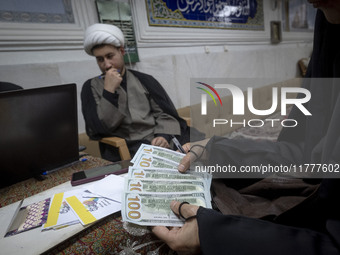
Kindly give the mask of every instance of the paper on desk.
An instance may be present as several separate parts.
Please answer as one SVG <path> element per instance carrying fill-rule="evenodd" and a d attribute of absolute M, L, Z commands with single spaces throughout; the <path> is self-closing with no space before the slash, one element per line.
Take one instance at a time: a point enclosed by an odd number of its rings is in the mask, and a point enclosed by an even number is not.
<path fill-rule="evenodd" d="M 121 203 L 122 199 L 122 194 L 124 190 L 124 177 L 123 177 L 116 175 L 112 174 L 86 187 L 86 189 L 92 193 L 96 196 L 97 196 L 110 199 Z"/>
<path fill-rule="evenodd" d="M 70 197 L 66 198 L 67 202 L 82 224 L 85 225 L 95 222 L 95 221 L 121 210 L 121 197 L 123 192 L 124 186 L 124 178 L 116 175 L 108 175 L 108 176 L 83 188 L 82 192 Z"/>
<path fill-rule="evenodd" d="M 50 203 L 50 198 L 31 204 L 21 207 L 23 200 L 20 203 L 15 213 L 6 233 L 5 237 L 15 235 L 20 233 L 26 231 L 42 226 L 46 222 Z"/>
<path fill-rule="evenodd" d="M 84 197 L 80 194 L 78 194 L 73 196 L 66 198 L 67 203 L 69 204 L 72 210 L 83 225 L 87 225 L 96 221 L 102 218 L 121 210 L 121 203 L 115 202 L 102 197 L 94 197 L 90 198 Z"/>
<path fill-rule="evenodd" d="M 78 223 L 79 221 L 78 219 L 69 206 L 66 201 L 65 198 L 69 197 L 82 191 L 83 190 L 76 189 L 78 190 L 73 190 L 71 191 L 54 194 L 51 200 L 49 208 L 48 215 L 46 223 L 42 226 L 42 230 L 52 229 L 56 229 L 62 227 Z"/>

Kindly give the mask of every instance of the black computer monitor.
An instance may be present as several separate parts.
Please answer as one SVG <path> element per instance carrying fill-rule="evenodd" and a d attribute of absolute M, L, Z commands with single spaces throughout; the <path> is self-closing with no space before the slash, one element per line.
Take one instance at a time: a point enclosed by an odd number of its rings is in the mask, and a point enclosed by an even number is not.
<path fill-rule="evenodd" d="M 79 160 L 78 128 L 77 109 L 77 96 L 75 84 L 68 84 L 53 86 L 5 92 L 0 92 L 0 188 L 41 174 L 45 171 L 57 168 L 75 161 Z"/>

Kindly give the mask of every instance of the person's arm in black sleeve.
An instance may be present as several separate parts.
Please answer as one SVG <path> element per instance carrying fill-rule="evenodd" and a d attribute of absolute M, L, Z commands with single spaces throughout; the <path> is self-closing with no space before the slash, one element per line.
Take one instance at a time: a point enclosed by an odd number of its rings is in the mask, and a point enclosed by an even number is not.
<path fill-rule="evenodd" d="M 103 92 L 103 97 L 111 103 L 116 107 L 118 108 L 118 104 L 119 94 L 117 92 L 113 93 L 109 92 L 108 91 L 104 89 Z"/>
<path fill-rule="evenodd" d="M 280 255 L 298 255 L 305 254 L 312 255 L 317 254 L 338 255 L 339 251 L 329 236 L 325 234 L 313 231 L 308 229 L 296 228 L 277 224 L 261 220 L 238 216 L 223 215 L 211 209 L 207 209 L 200 207 L 197 213 L 197 217 L 199 230 L 200 247 L 203 254 L 218 254 L 239 255 L 243 254 Z"/>
<path fill-rule="evenodd" d="M 111 93 L 105 89 L 99 94 L 93 94 L 96 93 L 92 91 L 91 80 L 88 80 L 83 86 L 81 94 L 83 116 L 84 116 L 86 127 L 86 131 L 89 137 L 94 140 L 97 140 L 103 137 L 114 136 L 114 130 L 119 127 L 121 123 L 125 117 L 125 115 L 119 111 L 118 104 L 119 95 L 116 93 Z"/>
<path fill-rule="evenodd" d="M 102 123 L 99 118 L 97 112 L 97 108 L 95 100 L 92 93 L 91 86 L 91 80 L 87 80 L 84 84 L 82 88 L 81 95 L 82 110 L 83 116 L 85 120 L 86 130 L 87 135 L 92 139 L 94 140 L 98 140 L 103 137 L 108 135 L 109 131 Z"/>

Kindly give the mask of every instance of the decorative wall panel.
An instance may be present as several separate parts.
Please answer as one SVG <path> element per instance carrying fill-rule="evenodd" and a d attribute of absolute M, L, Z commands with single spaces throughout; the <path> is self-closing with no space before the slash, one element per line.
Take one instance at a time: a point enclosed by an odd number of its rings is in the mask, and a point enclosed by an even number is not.
<path fill-rule="evenodd" d="M 148 12 L 148 21 L 150 26 L 164 26 L 179 27 L 202 28 L 234 29 L 245 30 L 264 30 L 263 0 L 174 0 L 146 0 L 146 4 Z"/>

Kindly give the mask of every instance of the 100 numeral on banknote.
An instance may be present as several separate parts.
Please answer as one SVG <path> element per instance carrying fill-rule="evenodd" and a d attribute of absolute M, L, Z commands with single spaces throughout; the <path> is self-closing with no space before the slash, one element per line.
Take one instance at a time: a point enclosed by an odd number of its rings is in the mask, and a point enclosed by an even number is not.
<path fill-rule="evenodd" d="M 185 201 L 189 202 L 191 204 L 211 208 L 210 202 L 207 202 L 208 200 L 204 192 L 200 192 L 188 194 L 178 193 L 171 194 L 149 193 L 134 193 L 126 192 L 123 197 L 124 203 L 123 201 L 122 214 L 123 220 L 133 223 L 141 225 L 154 226 L 160 225 L 167 226 L 182 226 L 184 222 L 183 219 L 179 219 L 171 210 L 169 205 L 172 200 Z"/>

